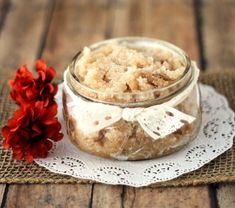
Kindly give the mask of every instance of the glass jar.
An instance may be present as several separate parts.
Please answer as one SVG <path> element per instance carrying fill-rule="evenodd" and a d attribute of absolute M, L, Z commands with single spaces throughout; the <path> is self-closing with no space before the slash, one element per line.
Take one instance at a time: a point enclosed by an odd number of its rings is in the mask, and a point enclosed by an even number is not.
<path fill-rule="evenodd" d="M 126 37 L 122 38 L 114 39 L 99 42 L 88 47 L 91 51 L 96 50 L 101 47 L 114 41 L 119 44 L 129 47 L 148 48 L 161 48 L 169 51 L 178 57 L 184 63 L 185 69 L 181 77 L 174 82 L 164 87 L 138 92 L 125 92 L 121 93 L 92 89 L 81 83 L 74 72 L 84 52 L 80 52 L 76 55 L 64 74 L 63 104 L 64 116 L 67 126 L 67 130 L 70 140 L 80 149 L 91 154 L 103 157 L 124 160 L 139 160 L 155 158 L 172 153 L 180 149 L 191 141 L 197 136 L 201 122 L 201 118 L 200 95 L 197 80 L 199 72 L 195 64 L 193 64 L 185 52 L 172 44 L 160 40 L 137 37 Z M 190 122 L 185 120 L 180 116 L 193 118 Z M 166 134 L 161 132 L 161 128 L 165 128 Z M 151 109 L 155 114 L 151 116 Z M 142 111 L 146 115 L 141 116 Z M 175 128 L 175 123 L 177 127 L 178 121 L 178 128 Z M 153 126 L 159 124 L 160 127 Z"/>

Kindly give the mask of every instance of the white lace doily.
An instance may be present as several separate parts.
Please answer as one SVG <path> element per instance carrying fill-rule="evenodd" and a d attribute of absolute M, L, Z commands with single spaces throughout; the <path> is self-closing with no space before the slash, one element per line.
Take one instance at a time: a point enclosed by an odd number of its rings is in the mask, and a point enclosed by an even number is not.
<path fill-rule="evenodd" d="M 196 139 L 180 151 L 164 157 L 156 159 L 141 161 L 121 161 L 106 159 L 94 156 L 78 150 L 69 140 L 66 131 L 62 113 L 62 101 L 61 84 L 56 99 L 59 105 L 58 114 L 59 119 L 62 125 L 62 130 L 64 134 L 64 138 L 60 141 L 54 144 L 54 146 L 47 158 L 43 159 L 35 159 L 35 162 L 53 172 L 72 176 L 83 179 L 87 179 L 109 184 L 121 184 L 138 187 L 142 186 L 146 186 L 153 183 L 166 181 L 178 177 L 183 174 L 198 169 L 227 150 L 232 147 L 235 134 L 234 118 L 235 114 L 229 107 L 226 98 L 217 92 L 210 86 L 200 84 L 202 100 L 202 108 L 203 112 L 202 119 L 202 125 L 199 134 Z"/>

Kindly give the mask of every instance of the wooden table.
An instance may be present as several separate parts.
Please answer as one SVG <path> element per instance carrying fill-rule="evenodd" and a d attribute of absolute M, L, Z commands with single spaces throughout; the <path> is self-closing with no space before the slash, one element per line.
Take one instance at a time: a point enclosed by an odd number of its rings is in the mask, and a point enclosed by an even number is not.
<path fill-rule="evenodd" d="M 103 39 L 120 36 L 145 36 L 162 39 L 172 42 L 182 48 L 190 54 L 191 58 L 197 61 L 203 70 L 212 70 L 228 68 L 235 70 L 235 0 L 122 0 L 26 0 L 0 0 L 0 75 L 11 75 L 17 67 L 25 63 L 32 67 L 35 59 L 41 57 L 57 69 L 58 76 L 62 75 L 63 71 L 75 53 L 82 47 Z M 122 186 L 111 186 L 99 184 L 92 185 L 88 184 L 34 185 L 4 185 L 0 186 L 0 200 L 1 208 L 6 207 L 77 207 L 110 207 L 114 208 L 119 207 L 141 207 L 183 207 L 187 208 L 194 207 L 212 207 L 235 208 L 235 185 L 227 184 L 191 187 L 163 188 L 134 188 Z"/>

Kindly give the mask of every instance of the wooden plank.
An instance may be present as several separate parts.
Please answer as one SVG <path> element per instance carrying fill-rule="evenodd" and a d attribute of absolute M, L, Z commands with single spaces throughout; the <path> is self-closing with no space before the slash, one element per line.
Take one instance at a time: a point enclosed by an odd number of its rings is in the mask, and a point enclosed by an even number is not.
<path fill-rule="evenodd" d="M 143 16 L 145 4 L 149 2 L 147 1 L 142 1 L 134 0 L 130 1 L 121 0 L 117 0 L 113 6 L 113 12 L 112 19 L 113 17 L 112 30 L 111 34 L 113 37 L 124 36 L 141 36 L 143 31 Z"/>
<path fill-rule="evenodd" d="M 222 69 L 226 68 L 235 70 L 235 40 L 234 36 L 235 32 L 235 0 L 217 0 L 209 1 L 203 1 L 202 8 L 202 25 L 204 45 L 205 54 L 207 62 L 207 68 L 210 70 Z"/>
<path fill-rule="evenodd" d="M 198 48 L 196 27 L 194 13 L 193 1 L 183 0 L 180 1 L 176 0 L 171 0 L 169 1 L 152 1 L 152 4 L 149 4 L 147 8 L 145 22 L 144 35 L 152 37 L 166 40 L 172 42 L 183 49 L 189 54 L 191 58 L 198 61 L 199 60 L 198 53 Z"/>
<path fill-rule="evenodd" d="M 93 192 L 92 207 L 95 208 L 101 208 L 99 207 L 106 208 L 118 208 L 122 207 L 123 188 L 123 186 L 113 186 L 101 184 L 95 184 Z"/>
<path fill-rule="evenodd" d="M 4 184 L 0 184 L 0 207 L 1 205 L 3 200 L 5 188 L 7 186 Z"/>
<path fill-rule="evenodd" d="M 234 21 L 235 17 L 235 2 L 232 0 L 216 0 L 212 1 L 203 1 L 201 7 L 202 30 L 205 59 L 207 63 L 206 68 L 211 71 L 216 70 L 222 70 L 226 69 L 235 70 L 235 41 L 234 37 L 235 31 L 235 25 Z M 215 194 L 217 197 L 218 204 L 220 208 L 235 207 L 235 184 L 224 184 L 218 186 Z"/>
<path fill-rule="evenodd" d="M 123 203 L 125 208 L 129 208 L 133 207 L 138 208 L 148 208 L 157 207 L 161 208 L 174 207 L 186 208 L 193 207 L 198 207 L 209 208 L 211 204 L 207 202 L 209 197 L 208 192 L 205 192 L 205 187 L 203 186 L 201 187 L 192 187 L 170 188 L 139 188 L 141 189 L 128 188 L 124 197 L 124 201 Z"/>
<path fill-rule="evenodd" d="M 161 39 L 172 42 L 185 50 L 189 54 L 192 59 L 199 61 L 198 44 L 198 40 L 196 28 L 196 24 L 194 14 L 194 6 L 193 1 L 189 1 L 185 0 L 181 1 L 172 0 L 168 1 L 150 1 L 152 0 L 140 1 L 135 0 L 133 1 L 118 0 L 113 7 L 113 16 L 114 21 L 112 24 L 111 36 L 126 36 L 131 35 L 140 36 L 144 36 Z M 174 188 L 140 188 L 142 189 L 125 187 L 123 194 L 120 188 L 116 190 L 115 196 L 122 195 L 124 198 L 122 203 L 127 207 L 210 207 L 210 199 L 207 185 L 202 187 Z M 96 195 L 102 195 L 104 188 L 96 189 Z M 110 201 L 112 202 L 112 197 L 109 197 Z"/>
<path fill-rule="evenodd" d="M 52 185 L 14 185 L 10 186 L 8 196 L 6 202 L 6 207 L 22 207 L 26 208 L 39 207 L 61 207 L 78 208 L 76 207 L 83 208 L 87 208 L 89 204 L 89 199 L 91 191 L 91 186 L 86 184 L 54 184 Z"/>
<path fill-rule="evenodd" d="M 171 42 L 185 50 L 189 54 L 192 59 L 199 60 L 197 40 L 196 23 L 195 24 L 193 1 L 183 0 L 155 1 L 149 0 L 141 1 L 135 0 L 131 1 L 119 0 L 116 2 L 113 17 L 114 20 L 113 25 L 113 29 L 112 36 L 129 36 L 127 35 L 143 36 L 166 40 Z"/>
<path fill-rule="evenodd" d="M 48 9 L 50 6 L 50 1 L 46 0 L 38 0 L 34 1 L 22 0 L 20 1 L 16 0 L 11 1 L 11 9 L 8 14 L 5 24 L 4 29 L 1 34 L 0 39 L 0 49 L 1 53 L 0 58 L 0 67 L 1 73 L 8 74 L 13 71 L 22 64 L 27 63 L 32 66 L 36 56 L 38 48 L 39 48 L 41 35 L 44 29 L 44 23 L 48 14 Z M 25 5 L 27 5 L 27 10 L 25 6 Z"/>
<path fill-rule="evenodd" d="M 7 2 L 5 1 L 7 0 L 0 0 L 0 33 L 4 24 L 6 15 L 8 11 L 9 6 Z M 3 199 L 6 186 L 5 184 L 1 184 L 0 187 L 0 206 L 1 206 Z"/>
<path fill-rule="evenodd" d="M 0 17 L 2 17 L 3 9 L 4 6 L 3 6 L 5 2 L 5 0 L 0 0 Z"/>
<path fill-rule="evenodd" d="M 7 11 L 6 12 L 6 7 L 7 1 L 5 0 L 0 0 L 0 25 L 1 25 L 4 18 L 5 14 Z"/>
<path fill-rule="evenodd" d="M 4 24 L 5 19 L 10 7 L 10 4 L 8 0 L 0 0 L 0 31 L 1 31 Z"/>
<path fill-rule="evenodd" d="M 222 184 L 224 185 L 220 185 L 217 191 L 217 197 L 218 203 L 220 208 L 230 208 L 235 207 L 235 185 L 233 184 Z"/>
<path fill-rule="evenodd" d="M 46 43 L 45 49 L 42 56 L 50 64 L 55 67 L 60 77 L 63 72 L 75 54 L 85 46 L 100 40 L 104 39 L 105 36 L 108 17 L 108 11 L 109 1 L 107 0 L 92 1 L 82 0 L 81 1 L 73 0 L 63 1 L 65 0 L 58 0 L 56 4 L 56 9 L 54 13 L 48 36 Z"/>
<path fill-rule="evenodd" d="M 0 26 L 2 30 L 0 36 L 0 74 L 8 75 L 15 70 L 15 68 L 24 63 L 29 63 L 30 66 L 36 57 L 37 52 L 41 36 L 43 32 L 43 28 L 45 17 L 47 14 L 47 9 L 49 5 L 49 0 L 44 0 L 30 1 L 24 0 L 20 1 L 16 0 L 11 1 L 11 6 L 9 6 L 9 0 L 2 0 L 0 5 L 1 9 L 1 22 L 3 19 Z M 4 195 L 6 185 L 2 184 L 0 187 L 0 204 L 5 203 L 5 199 L 6 195 Z M 27 9 L 24 7 L 27 3 Z M 8 12 L 9 8 L 11 10 Z"/>
<path fill-rule="evenodd" d="M 207 186 L 191 187 L 186 187 L 154 188 L 150 188 L 146 187 L 142 188 L 137 188 L 117 186 L 110 186 L 106 185 L 96 184 L 94 187 L 92 203 L 93 207 L 114 207 L 112 208 L 121 207 L 129 208 L 133 207 L 138 208 L 143 208 L 162 207 L 160 208 L 169 207 L 180 207 L 184 208 L 195 207 L 199 207 L 210 208 L 211 206 L 209 192 Z"/>
<path fill-rule="evenodd" d="M 117 186 L 110 186 L 106 185 L 96 184 L 94 187 L 92 204 L 94 208 L 99 207 L 107 208 L 111 207 L 114 208 L 123 207 L 127 208 L 132 207 L 139 208 L 143 208 L 162 207 L 160 208 L 169 207 L 183 207 L 181 208 L 197 207 L 210 208 L 209 192 L 205 186 L 193 187 L 184 187 L 178 188 L 174 187 L 168 188 L 136 188 Z"/>

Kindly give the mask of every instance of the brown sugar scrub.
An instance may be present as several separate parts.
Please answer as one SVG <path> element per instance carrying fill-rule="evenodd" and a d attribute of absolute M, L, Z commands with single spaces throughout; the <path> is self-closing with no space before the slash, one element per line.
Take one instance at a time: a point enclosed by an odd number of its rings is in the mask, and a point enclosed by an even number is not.
<path fill-rule="evenodd" d="M 103 157 L 125 160 L 140 160 L 154 158 L 171 153 L 183 147 L 196 137 L 201 123 L 200 95 L 197 84 L 198 70 L 195 65 L 191 65 L 191 62 L 187 55 L 180 49 L 167 42 L 144 38 L 134 38 L 128 37 L 100 42 L 89 47 L 85 47 L 81 53 L 77 54 L 65 73 L 65 85 L 63 95 L 64 116 L 67 126 L 67 131 L 70 139 L 78 148 L 89 153 Z"/>
<path fill-rule="evenodd" d="M 80 82 L 90 88 L 106 92 L 108 91 L 121 93 L 126 92 L 133 92 L 144 91 L 152 89 L 164 87 L 175 81 L 181 77 L 185 69 L 186 68 L 182 60 L 171 52 L 160 48 L 152 49 L 133 47 L 132 48 L 118 44 L 114 42 L 103 46 L 92 52 L 87 46 L 83 50 L 83 55 L 78 62 L 74 73 L 78 77 Z"/>

